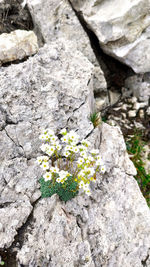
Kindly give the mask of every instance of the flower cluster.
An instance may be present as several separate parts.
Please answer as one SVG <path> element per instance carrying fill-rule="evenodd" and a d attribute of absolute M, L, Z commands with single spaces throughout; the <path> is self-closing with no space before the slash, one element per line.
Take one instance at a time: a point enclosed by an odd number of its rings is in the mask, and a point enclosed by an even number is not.
<path fill-rule="evenodd" d="M 42 133 L 39 138 L 45 142 L 41 145 L 41 150 L 47 155 L 38 157 L 37 160 L 43 170 L 46 171 L 43 177 L 46 181 L 51 181 L 51 180 L 55 183 L 60 183 L 63 185 L 66 180 L 71 176 L 73 181 L 77 182 L 79 188 L 83 189 L 85 193 L 89 195 L 91 194 L 89 185 L 91 181 L 96 181 L 96 173 L 98 172 L 105 173 L 105 167 L 104 165 L 98 149 L 94 149 L 89 151 L 90 142 L 84 139 L 79 143 L 79 136 L 76 132 L 72 131 L 68 132 L 64 129 L 60 131 L 61 137 L 60 139 L 55 135 L 53 130 L 47 129 L 42 131 Z"/>

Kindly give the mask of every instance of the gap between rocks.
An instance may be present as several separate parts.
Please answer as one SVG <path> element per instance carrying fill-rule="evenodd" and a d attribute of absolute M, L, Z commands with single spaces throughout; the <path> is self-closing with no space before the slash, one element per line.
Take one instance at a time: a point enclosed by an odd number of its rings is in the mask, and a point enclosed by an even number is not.
<path fill-rule="evenodd" d="M 87 35 L 90 41 L 91 46 L 102 71 L 104 72 L 104 76 L 106 80 L 107 84 L 107 91 L 109 102 L 110 102 L 109 90 L 116 91 L 122 94 L 121 88 L 124 87 L 125 79 L 130 76 L 134 74 L 134 71 L 128 66 L 120 62 L 114 58 L 108 55 L 103 51 L 101 47 L 98 39 L 96 35 L 90 27 L 86 22 L 83 16 L 82 12 L 78 12 L 74 7 L 71 1 L 69 0 L 68 1 L 71 7 L 78 19 L 80 23 Z M 99 94 L 95 93 L 94 96 L 97 97 L 102 95 L 101 91 Z M 110 104 L 107 108 L 111 107 Z"/>

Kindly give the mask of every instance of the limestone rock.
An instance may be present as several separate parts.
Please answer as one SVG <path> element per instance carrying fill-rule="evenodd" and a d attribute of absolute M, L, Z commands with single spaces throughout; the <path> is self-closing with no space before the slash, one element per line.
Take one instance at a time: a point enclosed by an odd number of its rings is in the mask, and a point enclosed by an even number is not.
<path fill-rule="evenodd" d="M 39 34 L 39 40 L 41 35 L 46 43 L 51 43 L 52 40 L 55 40 L 63 37 L 64 38 L 73 42 L 74 47 L 78 50 L 82 52 L 94 66 L 93 72 L 94 74 L 93 85 L 94 91 L 99 92 L 106 91 L 107 85 L 104 74 L 99 65 L 90 44 L 89 38 L 82 27 L 77 17 L 71 7 L 68 0 L 60 1 L 62 0 L 41 0 L 37 1 L 33 0 L 27 0 L 27 4 L 31 14 L 37 34 Z"/>
<path fill-rule="evenodd" d="M 145 74 L 134 75 L 126 79 L 125 84 L 126 87 L 132 90 L 133 94 L 141 101 L 145 102 L 149 102 L 148 101 L 150 97 L 150 75 L 149 73 L 145 73 Z"/>
<path fill-rule="evenodd" d="M 109 0 L 111 1 L 103 0 L 85 0 L 81 1 L 75 0 L 71 0 L 73 5 L 76 10 L 83 13 L 83 16 L 87 24 L 94 32 L 98 38 L 102 48 L 107 53 L 111 55 L 119 60 L 124 63 L 128 65 L 137 73 L 141 73 L 150 71 L 150 57 L 149 59 L 150 51 L 150 17 L 149 12 L 150 8 L 150 4 L 149 0 L 125 0 L 123 6 L 121 0 Z"/>
<path fill-rule="evenodd" d="M 0 197 L 0 212 L 1 216 L 0 221 L 0 248 L 9 247 L 12 243 L 14 239 L 14 237 L 17 233 L 17 229 L 21 227 L 26 221 L 26 220 L 31 212 L 32 208 L 32 207 L 28 199 L 26 198 L 19 200 L 15 198 L 13 199 L 9 199 L 9 195 L 6 199 L 1 199 Z"/>
<path fill-rule="evenodd" d="M 34 54 L 38 51 L 38 47 L 37 38 L 33 31 L 29 31 L 21 30 L 17 30 L 10 33 L 11 34 L 4 33 L 0 35 L 0 64 L 13 61 L 16 60 L 20 60 L 28 56 L 30 56 Z"/>
<path fill-rule="evenodd" d="M 100 147 L 101 154 L 105 163 L 107 171 L 104 176 L 98 175 L 96 184 L 91 184 L 92 193 L 91 197 L 79 194 L 77 197 L 66 203 L 60 202 L 57 196 L 55 195 L 48 199 L 39 200 L 33 212 L 33 219 L 30 226 L 27 230 L 26 237 L 23 242 L 22 248 L 18 250 L 17 259 L 20 265 L 33 266 L 62 266 L 71 267 L 76 266 L 97 267 L 101 266 L 106 267 L 111 266 L 124 267 L 143 267 L 143 262 L 149 257 L 150 237 L 150 212 L 134 178 L 131 176 L 136 174 L 136 171 L 126 152 L 126 147 L 121 132 L 118 127 L 112 127 L 106 124 L 102 124 L 101 129 L 95 129 L 88 139 L 90 140 L 95 148 Z M 149 266 L 149 260 L 145 266 Z"/>

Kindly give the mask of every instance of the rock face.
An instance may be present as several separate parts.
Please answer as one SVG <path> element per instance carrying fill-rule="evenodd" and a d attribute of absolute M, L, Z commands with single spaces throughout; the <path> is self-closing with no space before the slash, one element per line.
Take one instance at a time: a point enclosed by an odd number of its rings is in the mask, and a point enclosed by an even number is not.
<path fill-rule="evenodd" d="M 10 62 L 16 60 L 20 60 L 28 56 L 30 56 L 34 54 L 38 51 L 38 47 L 37 38 L 33 31 L 16 30 L 16 31 L 9 33 L 11 34 L 4 33 L 0 35 L 0 65 L 3 63 Z"/>
<path fill-rule="evenodd" d="M 20 265 L 31 266 L 87 266 L 92 267 L 96 266 L 109 267 L 107 266 L 128 267 L 143 267 L 143 262 L 147 262 L 145 266 L 149 266 L 150 229 L 150 212 L 143 198 L 136 182 L 132 176 L 136 174 L 135 168 L 129 159 L 126 150 L 125 144 L 119 128 L 113 127 L 103 124 L 101 130 L 97 129 L 93 133 L 89 138 L 95 147 L 99 147 L 107 168 L 107 173 L 103 176 L 97 176 L 97 183 L 92 185 L 92 193 L 91 197 L 80 195 L 65 204 L 59 201 L 56 195 L 48 199 L 44 199 L 39 201 L 34 210 L 31 224 L 27 230 L 26 238 L 20 251 L 18 251 L 17 258 Z"/>
<path fill-rule="evenodd" d="M 62 0 L 43 0 L 37 1 L 31 0 L 27 0 L 27 4 L 31 14 L 34 24 L 35 30 L 39 36 L 39 40 L 41 35 L 46 43 L 50 43 L 52 41 L 63 37 L 64 38 L 73 42 L 74 47 L 83 53 L 94 66 L 94 72 L 93 70 L 94 75 L 93 86 L 96 92 L 106 91 L 107 85 L 104 74 L 99 65 L 93 51 L 92 50 L 89 39 L 87 35 L 83 29 L 77 17 L 69 4 L 68 0 L 60 1 Z"/>
<path fill-rule="evenodd" d="M 75 0 L 71 0 L 72 3 L 75 9 L 83 13 L 83 16 L 87 24 L 97 36 L 102 47 L 105 52 L 111 55 L 119 60 L 124 63 L 128 65 L 137 73 L 142 73 L 150 71 L 150 60 L 149 56 L 150 48 L 150 17 L 149 12 L 150 8 L 150 4 L 149 0 L 125 0 L 123 6 L 121 0 L 113 0 L 109 1 L 105 0 L 104 1 L 98 0 L 89 0 L 91 1 L 85 0 L 81 1 Z"/>
<path fill-rule="evenodd" d="M 10 202 L 19 199 L 22 201 L 26 197 L 31 203 L 36 201 L 40 197 L 38 180 L 41 176 L 41 172 L 35 161 L 37 156 L 41 152 L 39 147 L 40 143 L 38 137 L 42 127 L 51 127 L 54 129 L 59 130 L 65 127 L 77 130 L 83 139 L 92 131 L 93 126 L 89 119 L 90 114 L 93 108 L 93 96 L 92 77 L 93 65 L 79 52 L 73 48 L 69 42 L 59 41 L 44 46 L 37 55 L 18 65 L 12 65 L 6 68 L 1 67 L 0 72 L 1 91 L 0 92 L 0 120 L 1 124 L 0 139 L 0 193 L 2 201 Z M 24 222 L 29 212 L 30 205 L 27 205 L 27 211 L 21 216 L 19 211 L 15 208 L 21 221 L 13 227 L 16 229 Z M 3 246 L 8 247 L 12 242 L 16 232 L 14 229 L 12 233 L 3 240 Z M 9 220 L 3 222 L 6 229 L 10 229 Z M 10 221 L 16 220 L 12 213 L 10 216 Z"/>

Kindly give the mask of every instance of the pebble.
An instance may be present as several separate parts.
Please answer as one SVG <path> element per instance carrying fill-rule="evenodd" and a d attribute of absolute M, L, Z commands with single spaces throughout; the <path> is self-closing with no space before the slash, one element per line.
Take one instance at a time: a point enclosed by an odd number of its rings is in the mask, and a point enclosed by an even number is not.
<path fill-rule="evenodd" d="M 136 102 L 135 104 L 134 102 L 133 109 L 138 110 L 141 108 L 145 107 L 146 105 L 147 107 L 147 103 L 145 102 L 140 102 L 142 103 Z"/>
<path fill-rule="evenodd" d="M 134 96 L 134 97 L 128 99 L 128 102 L 133 104 L 137 102 L 137 97 Z"/>
<path fill-rule="evenodd" d="M 129 113 L 128 114 L 129 118 L 137 117 L 136 116 L 136 110 L 131 110 L 127 112 Z"/>
<path fill-rule="evenodd" d="M 150 107 L 148 107 L 146 111 L 147 115 L 149 115 L 150 117 Z"/>
<path fill-rule="evenodd" d="M 139 113 L 139 117 L 142 119 L 144 119 L 144 110 L 140 110 Z"/>

